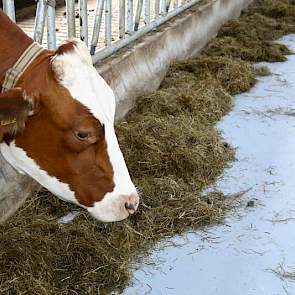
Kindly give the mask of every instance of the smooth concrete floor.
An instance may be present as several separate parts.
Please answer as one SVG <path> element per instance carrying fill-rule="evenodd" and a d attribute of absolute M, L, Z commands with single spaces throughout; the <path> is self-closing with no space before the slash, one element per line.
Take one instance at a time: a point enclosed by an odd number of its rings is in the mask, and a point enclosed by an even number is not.
<path fill-rule="evenodd" d="M 272 72 L 271 76 L 259 78 L 259 83 L 248 92 L 236 96 L 234 108 L 217 127 L 222 130 L 225 140 L 236 148 L 236 161 L 232 162 L 232 167 L 226 170 L 215 186 L 226 194 L 234 194 L 243 191 L 248 191 L 242 198 L 242 206 L 236 213 L 226 219 L 226 224 L 207 228 L 203 231 L 187 234 L 183 237 L 175 237 L 172 242 L 183 245 L 179 247 L 169 246 L 155 250 L 151 256 L 146 259 L 146 265 L 135 272 L 131 287 L 125 290 L 124 294 L 207 295 L 274 295 L 295 294 L 295 280 L 284 278 L 281 274 L 287 271 L 295 271 L 295 104 L 295 55 L 288 57 L 288 62 L 267 64 Z M 295 35 L 283 37 L 282 42 L 295 51 Z M 246 207 L 248 200 L 254 200 L 254 207 Z"/>

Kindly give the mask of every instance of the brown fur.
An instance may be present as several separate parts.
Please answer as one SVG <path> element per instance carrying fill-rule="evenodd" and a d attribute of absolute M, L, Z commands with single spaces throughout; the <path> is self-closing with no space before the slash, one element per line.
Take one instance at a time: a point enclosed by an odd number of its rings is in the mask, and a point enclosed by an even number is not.
<path fill-rule="evenodd" d="M 16 88 L 5 92 L 0 94 L 0 135 L 2 138 L 5 134 L 10 135 L 14 135 L 19 132 L 23 130 L 25 126 L 25 122 L 28 116 L 30 108 L 28 101 L 24 99 L 22 89 Z"/>

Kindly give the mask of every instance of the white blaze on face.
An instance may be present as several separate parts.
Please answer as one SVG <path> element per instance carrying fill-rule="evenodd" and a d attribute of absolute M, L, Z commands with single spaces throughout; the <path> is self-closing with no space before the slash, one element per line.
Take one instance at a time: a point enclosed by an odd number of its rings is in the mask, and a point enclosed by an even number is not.
<path fill-rule="evenodd" d="M 115 98 L 112 90 L 109 86 L 93 67 L 91 57 L 84 43 L 76 39 L 76 45 L 73 50 L 60 55 L 55 56 L 52 61 L 52 66 L 59 81 L 64 87 L 68 89 L 72 97 L 88 108 L 93 115 L 105 127 L 105 137 L 107 145 L 107 151 L 114 174 L 114 190 L 104 196 L 103 200 L 95 203 L 94 207 L 88 208 L 88 211 L 96 218 L 103 221 L 116 221 L 124 219 L 128 216 L 128 212 L 124 206 L 124 199 L 126 203 L 132 202 L 137 208 L 138 202 L 138 197 L 136 189 L 130 178 L 128 170 L 117 140 L 114 129 L 115 107 Z"/>

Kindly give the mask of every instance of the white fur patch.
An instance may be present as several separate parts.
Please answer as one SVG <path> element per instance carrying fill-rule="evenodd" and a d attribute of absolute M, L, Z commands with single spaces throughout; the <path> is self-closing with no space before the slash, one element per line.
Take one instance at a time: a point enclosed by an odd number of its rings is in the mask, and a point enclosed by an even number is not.
<path fill-rule="evenodd" d="M 95 117 L 103 124 L 109 122 L 113 124 L 115 113 L 115 98 L 112 90 L 102 77 L 98 74 L 91 61 L 91 57 L 85 44 L 79 40 L 76 40 L 77 47 L 76 45 L 73 51 L 65 53 L 61 55 L 57 55 L 52 58 L 52 66 L 57 78 L 62 85 L 67 88 L 73 97 L 88 108 Z"/>
<path fill-rule="evenodd" d="M 68 184 L 63 183 L 56 178 L 48 175 L 48 173 L 40 168 L 34 160 L 27 156 L 26 152 L 22 149 L 16 146 L 14 141 L 8 145 L 5 143 L 0 144 L 0 149 L 3 156 L 18 172 L 29 175 L 43 186 L 63 200 L 77 204 L 78 204 L 73 191 L 71 191 Z"/>

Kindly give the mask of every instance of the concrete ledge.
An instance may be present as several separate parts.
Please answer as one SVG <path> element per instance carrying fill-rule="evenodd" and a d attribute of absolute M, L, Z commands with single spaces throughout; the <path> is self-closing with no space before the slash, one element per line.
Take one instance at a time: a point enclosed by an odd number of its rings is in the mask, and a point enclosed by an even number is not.
<path fill-rule="evenodd" d="M 16 170 L 9 165 L 0 153 L 0 223 L 2 223 L 18 209 L 24 202 L 29 195 L 35 190 L 41 186 L 28 176 L 19 174 Z"/>
<path fill-rule="evenodd" d="M 247 7 L 252 0 L 209 0 L 207 1 L 202 1 L 148 35 L 142 38 L 130 49 L 123 49 L 116 55 L 104 61 L 103 65 L 97 64 L 96 67 L 99 72 L 109 84 L 114 91 L 117 101 L 117 107 L 116 118 L 119 119 L 125 116 L 128 111 L 133 107 L 137 97 L 150 93 L 156 90 L 165 76 L 171 62 L 178 60 L 183 60 L 197 55 L 210 39 L 214 37 L 222 25 L 229 20 L 239 16 L 242 9 Z"/>
<path fill-rule="evenodd" d="M 96 65 L 97 69 L 114 90 L 117 101 L 117 110 L 116 115 L 117 119 L 122 118 L 133 106 L 137 97 L 153 92 L 158 88 L 166 73 L 171 62 L 186 59 L 197 55 L 210 39 L 215 36 L 223 23 L 238 16 L 243 8 L 249 4 L 252 0 L 209 0 L 203 1 L 143 38 L 130 48 L 124 49 L 112 57 L 104 61 L 103 65 Z M 0 153 L 0 223 L 12 215 L 32 192 L 34 190 L 40 186 L 29 177 L 18 174 L 3 158 Z"/>

